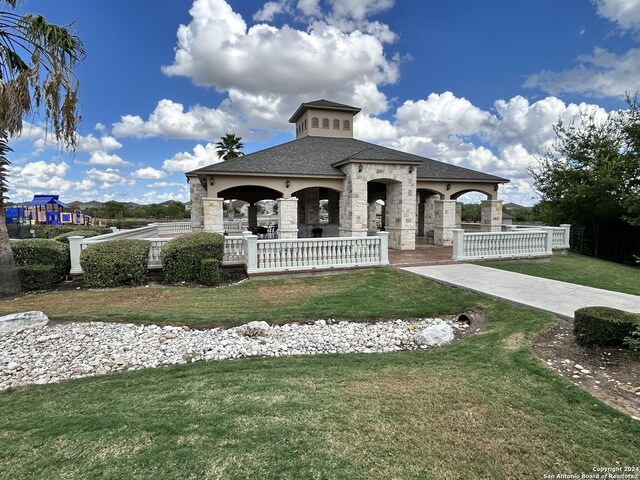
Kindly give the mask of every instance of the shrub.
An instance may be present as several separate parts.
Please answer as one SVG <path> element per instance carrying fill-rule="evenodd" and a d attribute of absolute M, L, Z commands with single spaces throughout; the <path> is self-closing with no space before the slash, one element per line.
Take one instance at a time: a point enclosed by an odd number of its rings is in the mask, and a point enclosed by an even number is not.
<path fill-rule="evenodd" d="M 640 320 L 636 323 L 634 331 L 633 329 L 630 336 L 625 338 L 624 343 L 632 349 L 635 350 L 640 350 Z"/>
<path fill-rule="evenodd" d="M 217 259 L 221 266 L 224 250 L 224 236 L 216 233 L 206 233 L 202 232 L 184 235 L 176 238 L 167 243 L 161 250 L 161 258 L 166 280 L 170 282 L 199 282 L 200 278 L 202 261 L 206 259 Z"/>
<path fill-rule="evenodd" d="M 53 265 L 25 265 L 17 267 L 17 271 L 21 285 L 23 291 L 41 290 L 54 288 L 60 281 L 60 279 Z"/>
<path fill-rule="evenodd" d="M 216 285 L 220 282 L 222 277 L 220 261 L 216 258 L 207 258 L 202 260 L 199 278 L 200 282 L 205 285 L 212 286 Z"/>
<path fill-rule="evenodd" d="M 47 279 L 43 277 L 43 284 L 28 289 L 43 289 L 50 288 L 56 284 L 64 280 L 70 269 L 70 262 L 69 247 L 59 242 L 53 240 L 43 239 L 12 240 L 11 247 L 16 267 L 29 267 L 37 265 L 48 265 L 52 267 L 51 272 L 46 274 Z M 37 271 L 24 274 L 29 277 L 26 284 L 33 286 L 32 276 L 36 275 Z"/>
<path fill-rule="evenodd" d="M 592 346 L 601 345 L 620 346 L 624 345 L 625 338 L 630 336 L 636 324 L 640 319 L 640 315 L 608 307 L 587 307 L 576 310 L 574 316 L 574 333 L 577 343 L 583 346 Z"/>
<path fill-rule="evenodd" d="M 114 287 L 124 285 L 140 285 L 145 282 L 148 269 L 148 259 L 150 242 L 143 240 L 116 240 L 91 244 L 81 253 L 80 260 L 81 266 L 84 273 L 84 284 L 91 288 Z"/>
<path fill-rule="evenodd" d="M 70 232 L 64 233 L 53 238 L 55 241 L 66 244 L 70 244 L 68 238 L 72 236 L 82 236 L 86 238 L 94 237 L 99 235 L 99 233 L 91 231 L 84 231 L 74 230 Z"/>

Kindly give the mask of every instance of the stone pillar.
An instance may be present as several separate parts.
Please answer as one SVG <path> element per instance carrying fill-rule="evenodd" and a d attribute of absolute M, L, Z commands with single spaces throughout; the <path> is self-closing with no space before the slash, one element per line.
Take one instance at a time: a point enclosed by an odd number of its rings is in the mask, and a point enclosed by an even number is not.
<path fill-rule="evenodd" d="M 223 208 L 223 198 L 216 198 L 204 197 L 203 202 L 204 231 L 209 232 L 224 233 Z"/>
<path fill-rule="evenodd" d="M 481 227 L 482 231 L 499 232 L 502 230 L 502 200 L 486 200 L 481 202 Z"/>
<path fill-rule="evenodd" d="M 424 205 L 424 235 L 427 236 L 429 232 L 433 232 L 435 225 L 435 202 L 437 199 L 437 197 L 433 196 L 426 199 Z"/>
<path fill-rule="evenodd" d="M 206 195 L 206 190 L 201 184 L 199 179 L 196 177 L 189 177 L 189 182 L 191 206 L 191 224 L 192 232 L 200 232 L 204 231 L 204 212 L 203 199 Z"/>
<path fill-rule="evenodd" d="M 434 205 L 434 245 L 447 246 L 452 245 L 453 234 L 453 230 L 455 227 L 456 205 L 456 200 L 435 200 Z"/>
<path fill-rule="evenodd" d="M 278 205 L 278 239 L 293 239 L 298 238 L 297 218 L 298 212 L 298 201 L 297 197 L 292 197 L 288 198 L 281 198 L 277 199 Z"/>
<path fill-rule="evenodd" d="M 461 228 L 462 219 L 461 221 L 462 209 L 462 204 L 457 202 L 456 202 L 455 219 L 455 223 L 457 230 Z"/>
<path fill-rule="evenodd" d="M 248 219 L 248 230 L 252 231 L 256 230 L 258 225 L 257 216 L 257 205 L 251 203 L 248 207 L 248 213 L 247 211 Z"/>
<path fill-rule="evenodd" d="M 338 224 L 340 220 L 340 193 L 332 190 L 328 190 L 328 223 L 334 224 Z"/>
<path fill-rule="evenodd" d="M 368 233 L 375 233 L 377 230 L 377 226 L 376 222 L 377 216 L 376 217 L 377 207 L 378 204 L 374 201 L 368 205 Z"/>
<path fill-rule="evenodd" d="M 364 172 L 358 172 L 359 168 L 358 164 L 348 164 L 342 167 L 346 175 L 344 182 L 344 187 L 340 199 L 340 218 L 339 233 L 341 237 L 356 237 L 367 236 L 367 211 L 368 207 L 367 196 L 367 180 Z"/>
<path fill-rule="evenodd" d="M 409 176 L 401 184 L 400 182 L 387 185 L 386 206 L 386 220 L 385 229 L 389 234 L 389 247 L 393 249 L 402 250 L 415 250 L 416 217 L 416 204 L 415 173 L 412 182 Z"/>

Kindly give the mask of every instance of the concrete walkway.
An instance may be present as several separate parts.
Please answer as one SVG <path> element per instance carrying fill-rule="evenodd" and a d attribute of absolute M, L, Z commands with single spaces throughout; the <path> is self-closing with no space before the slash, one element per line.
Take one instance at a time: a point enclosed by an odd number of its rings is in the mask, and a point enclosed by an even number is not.
<path fill-rule="evenodd" d="M 450 265 L 438 265 L 402 268 L 405 270 L 439 282 L 481 293 L 509 302 L 532 307 L 553 313 L 566 318 L 572 319 L 575 310 L 586 306 L 607 306 L 627 311 L 640 313 L 640 296 L 626 294 L 547 279 L 470 264 L 454 264 Z"/>

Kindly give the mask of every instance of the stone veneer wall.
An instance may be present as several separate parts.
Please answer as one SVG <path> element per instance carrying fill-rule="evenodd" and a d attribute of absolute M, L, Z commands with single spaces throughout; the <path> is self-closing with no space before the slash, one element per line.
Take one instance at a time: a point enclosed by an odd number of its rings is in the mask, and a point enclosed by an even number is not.
<path fill-rule="evenodd" d="M 192 232 L 200 232 L 204 231 L 204 212 L 203 199 L 206 195 L 206 190 L 202 186 L 198 178 L 194 177 L 195 178 L 189 178 L 190 196 L 191 204 L 191 224 Z"/>
<path fill-rule="evenodd" d="M 340 168 L 346 173 L 340 206 L 340 236 L 366 236 L 368 223 L 368 207 L 367 182 L 379 180 L 394 181 L 396 183 L 388 183 L 385 210 L 385 229 L 389 234 L 389 248 L 401 250 L 415 250 L 416 212 L 416 170 L 408 165 L 376 164 L 357 163 L 348 163 Z"/>
<path fill-rule="evenodd" d="M 209 232 L 224 233 L 223 208 L 223 198 L 215 198 L 205 197 L 203 200 L 204 224 L 204 231 Z"/>
<path fill-rule="evenodd" d="M 278 205 L 278 239 L 294 239 L 298 237 L 298 206 L 297 208 L 298 201 L 297 197 L 292 197 L 288 198 L 281 198 L 277 199 Z"/>
<path fill-rule="evenodd" d="M 453 244 L 453 229 L 455 228 L 456 216 L 456 200 L 435 200 L 435 214 L 434 218 L 435 222 L 434 231 L 434 245 L 449 246 Z"/>
<path fill-rule="evenodd" d="M 486 200 L 481 202 L 481 225 L 482 231 L 502 231 L 502 200 Z"/>

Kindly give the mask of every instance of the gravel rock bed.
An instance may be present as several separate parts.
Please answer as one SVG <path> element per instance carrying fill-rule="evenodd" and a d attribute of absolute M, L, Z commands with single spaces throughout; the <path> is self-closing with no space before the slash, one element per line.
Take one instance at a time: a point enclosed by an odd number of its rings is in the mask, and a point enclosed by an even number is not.
<path fill-rule="evenodd" d="M 54 324 L 0 335 L 0 390 L 21 385 L 54 383 L 63 380 L 105 374 L 112 372 L 143 369 L 205 360 L 221 360 L 255 356 L 274 356 L 360 352 L 365 353 L 390 352 L 423 348 L 413 341 L 415 334 L 432 325 L 444 322 L 450 324 L 457 338 L 470 328 L 466 323 L 439 319 L 419 319 L 411 322 L 401 320 L 367 323 L 327 320 L 318 320 L 309 324 L 290 324 L 269 326 L 263 332 L 247 334 L 246 326 L 225 329 L 219 328 L 198 330 L 187 327 L 106 323 L 102 322 Z"/>

